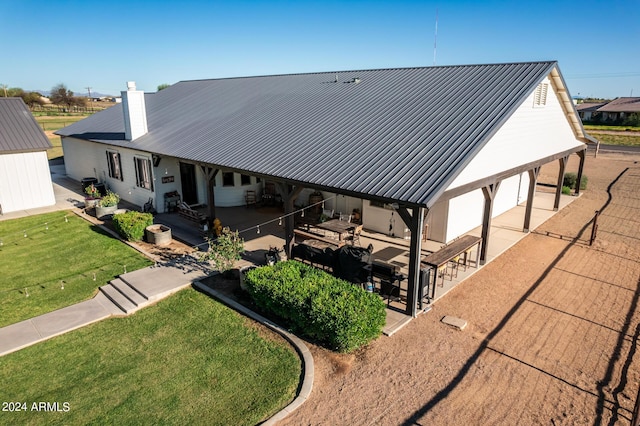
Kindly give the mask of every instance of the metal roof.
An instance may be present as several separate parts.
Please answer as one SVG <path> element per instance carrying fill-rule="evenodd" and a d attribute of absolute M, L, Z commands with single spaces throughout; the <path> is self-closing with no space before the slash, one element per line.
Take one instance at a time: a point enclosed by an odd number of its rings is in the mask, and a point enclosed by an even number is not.
<path fill-rule="evenodd" d="M 52 147 L 50 142 L 21 98 L 0 98 L 0 153 L 14 152 L 43 151 Z"/>
<path fill-rule="evenodd" d="M 220 168 L 246 172 L 339 192 L 430 207 L 449 184 L 534 89 L 557 65 L 555 61 L 540 62 L 348 71 L 190 81 L 181 82 L 145 97 L 149 133 L 133 141 L 125 141 L 122 106 L 117 105 L 63 129 L 56 133 L 214 165 Z"/>
<path fill-rule="evenodd" d="M 620 97 L 622 98 L 617 98 L 612 101 L 605 104 L 598 109 L 598 111 L 605 112 L 640 112 L 640 97 Z"/>

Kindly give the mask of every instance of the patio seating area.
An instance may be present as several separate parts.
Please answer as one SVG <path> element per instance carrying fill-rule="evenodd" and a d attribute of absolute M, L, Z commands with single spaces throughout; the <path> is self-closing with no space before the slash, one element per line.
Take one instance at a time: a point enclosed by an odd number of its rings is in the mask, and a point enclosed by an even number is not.
<path fill-rule="evenodd" d="M 375 290 L 387 302 L 387 323 L 384 329 L 384 334 L 391 335 L 412 319 L 405 314 L 409 252 L 409 240 L 361 229 L 360 225 L 334 219 L 324 223 L 298 223 L 302 228 L 296 228 L 296 244 L 306 246 L 321 252 L 329 248 L 333 250 L 353 244 L 345 238 L 360 227 L 359 241 L 354 247 L 372 247 L 371 253 L 372 261 L 379 265 L 385 265 L 389 272 L 378 269 L 372 273 Z M 424 299 L 422 308 L 427 311 L 431 305 L 481 268 L 477 261 L 481 230 L 479 226 L 449 244 L 428 240 L 422 242 L 423 276 L 431 282 L 429 288 L 431 300 Z M 246 251 L 241 266 L 265 263 L 265 255 L 270 247 L 284 247 L 284 227 L 279 220 L 283 213 L 280 208 L 266 206 L 248 209 L 243 207 L 216 208 L 216 213 L 223 225 L 239 231 L 245 242 Z M 487 256 L 488 263 L 528 234 L 521 232 L 525 206 L 521 205 L 493 219 Z M 171 226 L 174 237 L 190 245 L 202 247 L 204 240 L 198 226 L 193 222 L 176 213 L 163 213 L 156 216 L 156 222 Z M 536 196 L 533 209 L 531 229 L 533 230 L 556 213 L 553 209 L 554 193 L 538 192 Z M 573 201 L 576 197 L 562 196 L 561 208 Z M 313 263 L 327 270 L 332 270 L 331 266 Z M 423 273 L 430 268 L 434 271 L 427 276 Z M 435 256 L 439 251 L 442 257 L 439 261 Z M 254 228 L 260 223 L 260 233 Z M 323 236 L 319 231 L 323 229 L 327 232 Z M 205 212 L 205 207 L 200 207 L 201 214 Z"/>

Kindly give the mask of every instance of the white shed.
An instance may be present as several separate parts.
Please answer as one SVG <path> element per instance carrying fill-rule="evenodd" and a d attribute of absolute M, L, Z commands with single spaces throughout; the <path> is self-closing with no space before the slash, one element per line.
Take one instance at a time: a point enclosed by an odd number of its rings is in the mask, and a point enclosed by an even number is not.
<path fill-rule="evenodd" d="M 52 147 L 48 139 L 21 98 L 0 98 L 0 214 L 21 210 L 49 206 L 55 204 L 55 199 L 46 151 Z"/>

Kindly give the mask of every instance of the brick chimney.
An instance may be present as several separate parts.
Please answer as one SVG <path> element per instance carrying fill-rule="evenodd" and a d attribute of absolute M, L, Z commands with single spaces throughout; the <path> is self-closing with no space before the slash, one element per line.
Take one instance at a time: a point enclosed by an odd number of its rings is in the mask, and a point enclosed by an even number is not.
<path fill-rule="evenodd" d="M 146 112 L 144 93 L 143 91 L 136 90 L 136 86 L 134 81 L 127 82 L 127 91 L 121 91 L 125 126 L 125 140 L 133 141 L 148 132 Z"/>

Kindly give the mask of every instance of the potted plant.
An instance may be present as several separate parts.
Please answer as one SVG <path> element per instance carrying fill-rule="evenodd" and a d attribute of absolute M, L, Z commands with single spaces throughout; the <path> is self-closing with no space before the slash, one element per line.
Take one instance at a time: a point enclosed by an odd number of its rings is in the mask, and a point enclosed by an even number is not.
<path fill-rule="evenodd" d="M 85 197 L 85 208 L 88 209 L 94 208 L 99 200 L 101 195 L 93 183 L 85 188 L 85 193 L 87 194 Z"/>
<path fill-rule="evenodd" d="M 105 216 L 114 214 L 118 207 L 118 202 L 121 200 L 118 194 L 108 190 L 106 195 L 99 200 L 96 205 L 96 217 L 101 218 Z"/>

